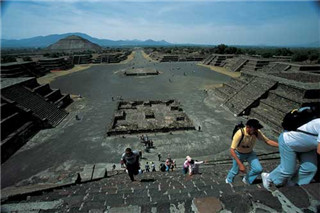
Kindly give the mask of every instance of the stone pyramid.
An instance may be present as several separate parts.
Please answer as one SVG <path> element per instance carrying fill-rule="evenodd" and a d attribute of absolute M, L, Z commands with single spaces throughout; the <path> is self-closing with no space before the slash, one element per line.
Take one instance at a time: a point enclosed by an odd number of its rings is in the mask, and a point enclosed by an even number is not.
<path fill-rule="evenodd" d="M 65 38 L 61 39 L 57 42 L 47 47 L 47 49 L 51 50 L 60 51 L 85 51 L 89 50 L 94 51 L 100 51 L 102 48 L 98 45 L 91 42 L 90 41 L 79 36 L 73 35 L 72 35 Z"/>

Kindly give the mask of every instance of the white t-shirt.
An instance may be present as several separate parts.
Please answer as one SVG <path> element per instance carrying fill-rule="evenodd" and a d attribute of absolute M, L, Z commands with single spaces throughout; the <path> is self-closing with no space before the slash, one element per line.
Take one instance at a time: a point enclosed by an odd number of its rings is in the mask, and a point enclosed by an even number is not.
<path fill-rule="evenodd" d="M 318 135 L 314 136 L 300 132 L 296 131 L 291 131 L 283 133 L 284 140 L 287 145 L 297 152 L 306 152 L 317 149 L 318 143 L 320 143 L 320 118 L 317 118 L 299 127 L 298 129 L 307 132 Z"/>

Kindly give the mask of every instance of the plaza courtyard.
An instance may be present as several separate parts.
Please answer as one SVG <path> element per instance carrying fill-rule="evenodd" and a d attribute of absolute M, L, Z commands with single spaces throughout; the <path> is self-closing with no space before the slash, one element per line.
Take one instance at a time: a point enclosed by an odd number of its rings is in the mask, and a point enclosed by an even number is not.
<path fill-rule="evenodd" d="M 121 64 L 105 64 L 93 65 L 86 69 L 55 78 L 49 85 L 53 88 L 60 88 L 61 92 L 71 94 L 75 101 L 66 109 L 70 114 L 55 128 L 42 130 L 31 139 L 2 165 L 1 179 L 3 188 L 14 185 L 33 176 L 48 170 L 53 171 L 63 167 L 64 169 L 73 168 L 87 164 L 103 163 L 108 165 L 109 170 L 114 163 L 119 168 L 120 157 L 126 147 L 130 147 L 135 150 L 142 150 L 144 161 L 153 161 L 159 166 L 158 156 L 160 152 L 164 161 L 168 154 L 181 166 L 186 154 L 200 160 L 213 160 L 230 159 L 229 149 L 231 141 L 231 136 L 234 126 L 242 119 L 245 123 L 245 118 L 235 116 L 228 109 L 221 105 L 220 99 L 211 93 L 211 89 L 223 83 L 231 81 L 231 77 L 219 73 L 202 66 L 198 66 L 196 62 L 172 62 L 158 63 L 144 57 L 140 49 L 133 52 L 133 59 Z M 146 152 L 145 147 L 139 139 L 142 133 L 128 134 L 107 134 L 112 126 L 119 102 L 132 102 L 139 101 L 144 103 L 159 102 L 164 102 L 173 100 L 179 104 L 179 110 L 188 117 L 194 128 L 186 130 L 150 131 L 144 130 L 143 134 L 147 134 L 153 142 L 155 147 Z M 273 153 L 277 150 L 261 142 L 256 145 L 256 153 L 261 154 Z M 277 140 L 276 135 L 272 135 L 271 129 L 266 124 L 263 131 L 270 139 Z M 134 73 L 135 69 L 139 75 L 126 75 L 126 73 Z M 138 116 L 136 122 L 141 122 Z"/>

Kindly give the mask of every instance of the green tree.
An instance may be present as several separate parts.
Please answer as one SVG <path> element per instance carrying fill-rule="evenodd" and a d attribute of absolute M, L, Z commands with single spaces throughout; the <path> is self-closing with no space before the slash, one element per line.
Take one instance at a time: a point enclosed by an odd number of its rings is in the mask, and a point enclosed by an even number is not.
<path fill-rule="evenodd" d="M 221 44 L 217 46 L 216 49 L 215 53 L 222 54 L 226 53 L 225 52 L 225 50 L 228 46 L 224 44 Z"/>
<path fill-rule="evenodd" d="M 23 57 L 23 61 L 32 61 L 31 57 L 27 56 L 25 57 Z"/>
<path fill-rule="evenodd" d="M 300 62 L 304 61 L 308 59 L 308 54 L 299 52 L 295 53 L 292 57 L 292 61 L 299 62 Z"/>
<path fill-rule="evenodd" d="M 16 58 L 14 56 L 6 55 L 4 56 L 2 56 L 1 59 L 1 63 L 5 63 L 16 62 Z"/>
<path fill-rule="evenodd" d="M 315 53 L 311 53 L 308 58 L 309 58 L 310 61 L 315 61 L 319 59 L 319 54 Z"/>
<path fill-rule="evenodd" d="M 270 58 L 274 55 L 270 52 L 265 52 L 260 55 L 264 58 Z"/>

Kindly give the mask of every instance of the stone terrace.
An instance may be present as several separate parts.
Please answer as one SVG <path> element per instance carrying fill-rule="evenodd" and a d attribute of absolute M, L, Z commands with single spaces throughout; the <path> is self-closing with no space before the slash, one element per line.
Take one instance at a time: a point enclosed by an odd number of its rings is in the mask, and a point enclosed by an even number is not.
<path fill-rule="evenodd" d="M 195 129 L 191 121 L 188 117 L 183 111 L 180 105 L 177 101 L 173 100 L 166 101 L 122 101 L 118 103 L 118 107 L 113 119 L 112 124 L 107 134 L 108 136 L 112 135 L 121 134 L 135 133 L 148 132 L 165 132 L 179 130 L 193 130 Z"/>
<path fill-rule="evenodd" d="M 241 180 L 241 174 L 236 177 L 233 185 L 225 184 L 225 177 L 231 165 L 230 161 L 218 164 L 212 163 L 201 168 L 202 174 L 187 176 L 181 173 L 180 168 L 172 172 L 158 172 L 144 173 L 136 177 L 137 182 L 131 183 L 127 174 L 120 171 L 109 172 L 109 177 L 92 181 L 79 183 L 53 189 L 36 191 L 32 193 L 19 193 L 6 199 L 2 198 L 2 212 L 8 212 L 12 211 L 17 212 L 29 211 L 36 212 L 223 212 L 227 211 L 236 212 L 315 212 L 319 211 L 320 205 L 320 198 L 319 183 L 313 183 L 302 187 L 294 186 L 296 187 L 273 188 L 273 192 L 269 192 L 262 187 L 261 180 L 257 180 L 253 185 L 245 185 Z M 279 160 L 261 160 L 262 164 L 267 172 L 273 169 Z"/>
<path fill-rule="evenodd" d="M 139 76 L 154 75 L 158 75 L 159 73 L 159 71 L 155 69 L 148 69 L 139 68 L 135 69 L 129 69 L 123 73 L 127 76 Z"/>
<path fill-rule="evenodd" d="M 226 106 L 236 115 L 247 115 L 256 118 L 269 125 L 278 134 L 281 130 L 281 121 L 286 113 L 293 109 L 308 105 L 318 105 L 320 102 L 320 90 L 319 85 L 320 75 L 313 71 L 317 70 L 317 66 L 306 66 L 312 70 L 301 71 L 301 67 L 297 66 L 292 66 L 287 63 L 272 63 L 266 67 L 255 72 L 254 71 L 246 72 L 242 71 L 240 78 L 233 80 L 214 90 L 215 94 L 223 99 L 222 102 Z"/>

